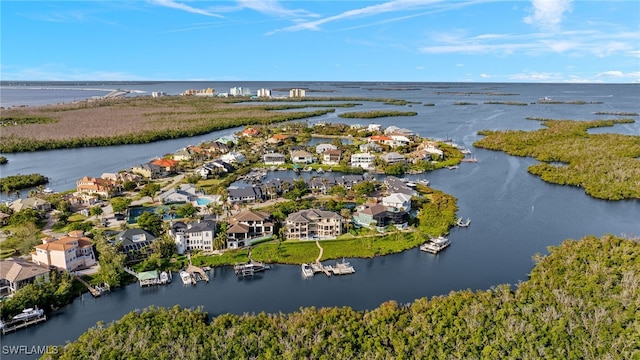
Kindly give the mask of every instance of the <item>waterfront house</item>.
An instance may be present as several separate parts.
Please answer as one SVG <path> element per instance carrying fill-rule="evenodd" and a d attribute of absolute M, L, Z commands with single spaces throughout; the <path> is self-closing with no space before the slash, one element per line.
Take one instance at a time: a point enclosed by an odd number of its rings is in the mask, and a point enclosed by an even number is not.
<path fill-rule="evenodd" d="M 127 254 L 130 258 L 147 255 L 150 251 L 149 245 L 157 239 L 154 235 L 140 228 L 131 228 L 120 232 L 115 237 L 112 244 L 118 245 L 123 253 Z"/>
<path fill-rule="evenodd" d="M 416 153 L 417 152 L 422 152 L 430 155 L 434 155 L 436 157 L 441 159 L 444 157 L 444 153 L 439 147 L 438 143 L 433 141 L 426 141 L 418 145 Z M 419 157 L 423 157 L 425 159 L 429 159 L 430 161 L 431 156 L 427 157 L 426 155 L 420 156 L 419 154 Z"/>
<path fill-rule="evenodd" d="M 265 196 L 272 197 L 280 195 L 286 190 L 292 188 L 293 182 L 294 184 L 294 179 L 290 178 L 286 178 L 282 179 L 278 178 L 274 178 L 265 181 L 262 185 L 263 192 Z"/>
<path fill-rule="evenodd" d="M 382 126 L 381 124 L 376 124 L 372 123 L 368 125 L 367 130 L 367 131 L 372 132 L 377 132 L 381 130 Z"/>
<path fill-rule="evenodd" d="M 387 226 L 394 226 L 401 229 L 406 227 L 408 224 L 409 216 L 407 212 L 396 208 L 385 206 L 381 204 L 366 204 L 359 207 L 357 211 L 353 214 L 352 218 L 355 225 L 360 227 L 373 228 L 381 232 L 385 230 Z"/>
<path fill-rule="evenodd" d="M 326 143 L 321 143 L 323 144 L 318 144 L 315 149 L 315 150 L 317 154 L 321 154 L 328 150 L 335 150 L 339 149 L 335 145 Z"/>
<path fill-rule="evenodd" d="M 273 153 L 268 153 L 263 155 L 263 158 L 265 165 L 280 165 L 285 164 L 286 160 L 285 155 L 279 153 L 271 152 Z"/>
<path fill-rule="evenodd" d="M 140 175 L 145 178 L 150 179 L 156 179 L 162 177 L 164 173 L 161 167 L 150 163 L 145 164 L 140 164 L 132 167 L 131 170 L 132 173 Z"/>
<path fill-rule="evenodd" d="M 285 134 L 275 134 L 267 140 L 267 143 L 276 145 L 283 144 L 285 141 L 290 140 L 294 140 L 292 139 L 294 138 L 289 135 Z"/>
<path fill-rule="evenodd" d="M 288 215 L 285 222 L 287 239 L 333 239 L 342 233 L 343 218 L 339 214 L 329 211 L 313 209 L 299 211 Z"/>
<path fill-rule="evenodd" d="M 260 133 L 260 131 L 254 128 L 250 127 L 245 129 L 241 132 L 241 136 L 248 137 L 254 137 L 259 135 Z"/>
<path fill-rule="evenodd" d="M 45 200 L 35 197 L 28 198 L 20 198 L 15 200 L 9 204 L 9 208 L 15 213 L 16 213 L 24 209 L 32 209 L 38 211 L 42 211 L 46 212 L 51 210 L 51 204 Z"/>
<path fill-rule="evenodd" d="M 192 159 L 192 153 L 186 148 L 182 148 L 174 153 L 173 158 L 174 160 L 179 161 L 188 161 Z"/>
<path fill-rule="evenodd" d="M 206 163 L 195 171 L 205 179 L 209 174 L 215 174 L 228 173 L 234 171 L 235 168 L 230 164 L 220 159 L 217 159 L 210 162 Z"/>
<path fill-rule="evenodd" d="M 401 210 L 408 211 L 411 209 L 411 196 L 407 194 L 401 193 L 393 193 L 388 196 L 382 198 L 382 205 L 389 207 L 393 207 Z"/>
<path fill-rule="evenodd" d="M 35 251 L 32 255 L 32 261 L 36 263 L 69 271 L 73 271 L 87 268 L 96 264 L 96 259 L 93 250 L 93 242 L 87 237 L 83 236 L 83 231 L 71 231 L 67 236 L 62 237 L 58 239 L 50 238 L 43 238 L 43 244 L 35 246 Z"/>
<path fill-rule="evenodd" d="M 263 193 L 261 188 L 256 186 L 249 187 L 231 187 L 227 189 L 227 201 L 232 204 L 238 203 L 242 203 L 253 202 L 263 199 Z"/>
<path fill-rule="evenodd" d="M 402 193 L 411 196 L 415 196 L 418 194 L 417 191 L 410 187 L 404 182 L 400 179 L 396 177 L 392 176 L 386 176 L 383 182 L 387 187 L 388 193 Z"/>
<path fill-rule="evenodd" d="M 270 214 L 265 212 L 254 210 L 247 210 L 230 217 L 229 222 L 229 227 L 227 230 L 227 248 L 234 249 L 250 245 L 252 242 L 273 236 L 274 225 Z"/>
<path fill-rule="evenodd" d="M 27 284 L 41 281 L 48 282 L 49 278 L 50 268 L 47 266 L 41 265 L 19 258 L 7 258 L 7 259 L 0 261 L 0 296 L 4 296 L 15 293 L 18 290 Z"/>
<path fill-rule="evenodd" d="M 178 161 L 171 159 L 167 159 L 161 158 L 163 159 L 156 159 L 151 161 L 150 164 L 153 165 L 159 166 L 163 172 L 162 177 L 166 177 L 168 175 L 175 173 L 177 170 L 179 163 Z"/>
<path fill-rule="evenodd" d="M 103 198 L 108 198 L 112 196 L 116 189 L 115 185 L 116 185 L 115 181 L 109 179 L 97 178 L 93 178 L 85 176 L 76 182 L 76 190 L 78 193 L 82 193 L 90 195 L 97 195 Z"/>
<path fill-rule="evenodd" d="M 384 132 L 387 135 L 400 135 L 408 137 L 414 135 L 414 133 L 411 129 L 401 128 L 393 125 L 388 127 L 387 127 Z"/>
<path fill-rule="evenodd" d="M 297 151 L 292 151 L 290 155 L 291 157 L 291 161 L 295 164 L 308 164 L 313 163 L 315 159 L 313 155 L 313 154 L 310 153 L 304 150 L 295 150 Z"/>
<path fill-rule="evenodd" d="M 389 136 L 393 139 L 392 140 L 391 146 L 393 147 L 408 146 L 411 142 L 409 138 L 405 136 L 401 135 L 391 135 Z"/>
<path fill-rule="evenodd" d="M 359 153 L 351 155 L 351 167 L 360 167 L 364 169 L 371 169 L 375 168 L 375 155 L 368 153 Z"/>
<path fill-rule="evenodd" d="M 206 151 L 211 154 L 223 154 L 228 152 L 229 148 L 226 143 L 222 143 L 215 141 L 211 143 L 210 143 L 208 148 L 204 151 Z"/>
<path fill-rule="evenodd" d="M 381 160 L 388 164 L 389 165 L 400 163 L 406 163 L 406 158 L 402 155 L 396 152 L 390 152 L 380 156 Z"/>
<path fill-rule="evenodd" d="M 214 251 L 213 240 L 215 236 L 216 229 L 216 225 L 215 221 L 209 220 L 199 220 L 196 222 L 188 222 L 190 223 L 179 222 L 171 223 L 170 234 L 174 240 L 178 254 L 183 254 L 187 252 L 198 250 L 208 252 Z"/>
<path fill-rule="evenodd" d="M 339 164 L 341 160 L 341 156 L 342 152 L 339 150 L 326 150 L 322 155 L 322 160 L 323 164 L 334 165 L 335 165 Z"/>
<path fill-rule="evenodd" d="M 238 140 L 238 138 L 235 134 L 231 134 L 229 135 L 223 136 L 215 140 L 215 142 L 216 142 L 227 145 L 232 144 L 237 144 Z"/>

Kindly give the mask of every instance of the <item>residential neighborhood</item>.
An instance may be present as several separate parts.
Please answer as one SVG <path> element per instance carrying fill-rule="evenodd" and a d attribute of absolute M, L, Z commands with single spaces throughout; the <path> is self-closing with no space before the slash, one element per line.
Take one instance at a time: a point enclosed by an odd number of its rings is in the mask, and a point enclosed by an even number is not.
<path fill-rule="evenodd" d="M 19 214 L 28 214 L 33 220 L 46 222 L 46 234 L 29 248 L 14 251 L 2 263 L 0 282 L 5 293 L 13 293 L 23 284 L 46 280 L 49 270 L 77 273 L 94 273 L 108 281 L 107 262 L 122 259 L 119 266 L 131 266 L 142 270 L 157 267 L 163 257 L 221 256 L 227 252 L 249 249 L 262 243 L 279 242 L 339 241 L 346 236 L 350 238 L 400 231 L 412 232 L 411 219 L 419 216 L 420 193 L 414 184 L 403 178 L 404 174 L 420 174 L 459 160 L 455 146 L 423 139 L 406 130 L 372 124 L 367 127 L 319 123 L 308 129 L 305 124 L 292 124 L 278 128 L 248 127 L 236 134 L 227 135 L 206 143 L 186 147 L 116 173 L 105 173 L 99 177 L 85 176 L 77 180 L 74 191 L 50 194 L 41 193 L 3 205 L 0 210 L 2 224 L 7 225 Z M 95 252 L 99 242 L 100 249 L 111 248 L 114 252 L 108 256 Z M 319 135 L 314 144 L 308 144 L 310 132 Z M 326 135 L 340 129 L 341 136 Z"/>

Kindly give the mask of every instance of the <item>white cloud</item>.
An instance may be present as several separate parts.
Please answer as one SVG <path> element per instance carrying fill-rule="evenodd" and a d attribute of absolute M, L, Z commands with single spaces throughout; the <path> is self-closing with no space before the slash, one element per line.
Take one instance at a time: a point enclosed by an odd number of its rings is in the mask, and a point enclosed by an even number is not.
<path fill-rule="evenodd" d="M 524 22 L 528 24 L 534 25 L 546 30 L 556 30 L 562 20 L 564 13 L 572 11 L 571 0 L 532 0 L 533 10 L 533 14 L 525 17 Z"/>
<path fill-rule="evenodd" d="M 624 76 L 624 73 L 620 71 L 604 71 L 606 72 L 599 73 L 598 76 L 607 77 L 620 77 Z"/>
<path fill-rule="evenodd" d="M 480 77 L 483 78 L 490 78 L 491 76 L 487 74 L 482 73 L 484 74 L 480 74 Z"/>
<path fill-rule="evenodd" d="M 562 79 L 560 75 L 558 74 L 546 73 L 531 72 L 527 73 L 513 74 L 508 76 L 509 80 L 524 81 L 532 81 L 545 82 L 558 81 Z"/>
<path fill-rule="evenodd" d="M 46 64 L 36 67 L 24 67 L 10 66 L 2 65 L 1 70 L 3 75 L 3 79 L 18 80 L 61 81 L 121 81 L 144 80 L 138 76 L 126 72 L 114 71 L 93 71 L 82 69 L 70 69 L 63 65 L 59 64 Z"/>
<path fill-rule="evenodd" d="M 294 9 L 294 10 L 283 8 L 277 0 L 262 0 L 258 1 L 254 0 L 238 0 L 239 6 L 259 12 L 272 16 L 285 17 L 318 17 L 319 15 L 313 13 L 303 9 Z"/>
<path fill-rule="evenodd" d="M 216 17 L 223 17 L 223 16 L 215 13 L 209 12 L 209 11 L 193 7 L 189 5 L 171 0 L 149 0 L 150 3 L 156 5 L 176 9 L 188 12 L 207 16 Z"/>

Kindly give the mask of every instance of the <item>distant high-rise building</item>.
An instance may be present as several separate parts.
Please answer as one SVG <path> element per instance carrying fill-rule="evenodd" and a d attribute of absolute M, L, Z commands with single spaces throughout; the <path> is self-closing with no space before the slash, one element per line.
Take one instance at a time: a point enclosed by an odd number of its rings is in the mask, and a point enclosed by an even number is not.
<path fill-rule="evenodd" d="M 271 90 L 269 89 L 262 88 L 257 91 L 257 96 L 260 97 L 271 97 Z"/>
<path fill-rule="evenodd" d="M 296 98 L 301 98 L 306 96 L 306 93 L 305 89 L 291 89 L 289 93 L 289 97 Z"/>
<path fill-rule="evenodd" d="M 229 94 L 233 96 L 247 96 L 251 95 L 251 90 L 247 88 L 237 87 L 233 87 L 232 89 L 231 87 Z"/>

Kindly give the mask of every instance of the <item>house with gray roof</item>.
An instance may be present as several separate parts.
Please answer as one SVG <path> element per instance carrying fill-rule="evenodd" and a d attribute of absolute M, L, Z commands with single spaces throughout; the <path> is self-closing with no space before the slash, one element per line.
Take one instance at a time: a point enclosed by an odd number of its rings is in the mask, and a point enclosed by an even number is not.
<path fill-rule="evenodd" d="M 150 250 L 148 247 L 151 243 L 157 239 L 154 235 L 140 228 L 130 228 L 132 229 L 127 229 L 117 234 L 114 239 L 113 243 L 120 246 L 122 252 L 128 255 L 137 254 L 147 254 Z"/>
<path fill-rule="evenodd" d="M 252 242 L 267 238 L 273 236 L 274 224 L 269 213 L 250 209 L 239 213 L 233 216 L 229 220 L 230 227 L 227 230 L 227 248 L 233 249 L 240 248 L 251 245 Z"/>
<path fill-rule="evenodd" d="M 261 187 L 255 186 L 249 187 L 231 187 L 227 189 L 227 201 L 232 204 L 238 203 L 242 203 L 253 202 L 263 199 L 263 192 Z"/>
<path fill-rule="evenodd" d="M 210 252 L 214 250 L 213 241 L 216 231 L 216 222 L 211 220 L 197 220 L 199 221 L 186 223 L 182 222 L 176 222 L 171 225 L 170 234 L 174 240 L 178 254 L 184 254 L 184 253 L 198 250 L 206 252 Z"/>
<path fill-rule="evenodd" d="M 381 159 L 389 165 L 399 163 L 406 163 L 406 158 L 402 155 L 396 152 L 390 152 L 380 156 Z"/>
<path fill-rule="evenodd" d="M 333 239 L 342 234 L 343 223 L 344 219 L 338 214 L 333 212 L 316 209 L 308 209 L 299 211 L 288 215 L 285 222 L 287 239 Z"/>

